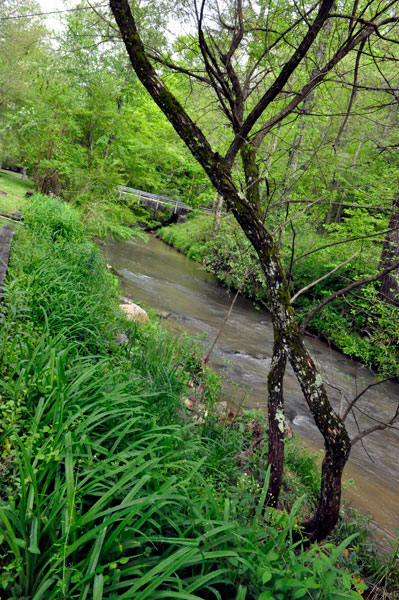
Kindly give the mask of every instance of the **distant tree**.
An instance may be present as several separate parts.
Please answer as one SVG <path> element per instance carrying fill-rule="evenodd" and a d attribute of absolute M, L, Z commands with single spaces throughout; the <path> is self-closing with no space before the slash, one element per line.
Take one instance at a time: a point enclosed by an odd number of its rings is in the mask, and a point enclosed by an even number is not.
<path fill-rule="evenodd" d="M 389 230 L 385 238 L 380 261 L 380 269 L 384 270 L 397 263 L 399 258 L 399 193 L 393 198 L 391 215 L 389 222 Z M 384 275 L 381 280 L 381 284 L 379 288 L 379 292 L 382 299 L 386 302 L 398 306 L 399 304 L 399 268 L 395 268 Z"/>

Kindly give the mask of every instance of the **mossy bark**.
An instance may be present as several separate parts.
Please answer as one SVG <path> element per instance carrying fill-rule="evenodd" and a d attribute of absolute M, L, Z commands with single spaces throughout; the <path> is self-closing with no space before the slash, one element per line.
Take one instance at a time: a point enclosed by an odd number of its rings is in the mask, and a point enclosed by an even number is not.
<path fill-rule="evenodd" d="M 268 377 L 268 463 L 270 466 L 270 477 L 267 501 L 268 506 L 277 506 L 281 488 L 284 465 L 285 412 L 284 407 L 283 385 L 284 375 L 286 367 L 286 355 L 283 346 L 277 338 L 274 344 L 273 354 L 271 366 Z"/>

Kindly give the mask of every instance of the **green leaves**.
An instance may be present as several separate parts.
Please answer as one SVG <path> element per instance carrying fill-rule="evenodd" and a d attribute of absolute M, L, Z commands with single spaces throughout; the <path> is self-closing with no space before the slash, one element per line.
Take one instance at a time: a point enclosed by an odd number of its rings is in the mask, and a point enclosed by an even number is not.
<path fill-rule="evenodd" d="M 182 422 L 180 405 L 185 383 L 199 367 L 193 342 L 176 341 L 154 324 L 142 329 L 126 324 L 111 305 L 117 300 L 113 281 L 93 247 L 77 239 L 51 235 L 55 228 L 35 227 L 35 210 L 39 221 L 45 224 L 51 204 L 39 203 L 32 212 L 30 224 L 19 236 L 15 248 L 0 352 L 0 392 L 7 408 L 3 414 L 5 457 L 11 457 L 0 505 L 0 552 L 5 568 L 0 580 L 6 598 L 27 597 L 37 600 L 112 600 L 133 598 L 137 600 L 175 599 L 188 600 L 235 598 L 241 600 L 257 597 L 284 600 L 302 597 L 304 590 L 316 598 L 333 600 L 341 590 L 352 590 L 352 578 L 343 577 L 333 563 L 344 546 L 330 548 L 331 556 L 317 547 L 300 554 L 292 540 L 299 504 L 289 513 L 271 509 L 263 512 L 269 473 L 263 473 L 264 486 L 256 491 L 237 487 L 237 470 L 234 459 L 241 434 L 209 420 L 202 431 Z M 129 344 L 122 349 L 112 342 L 115 331 L 123 325 L 129 335 Z M 62 210 L 49 218 L 50 223 L 63 222 Z M 217 383 L 206 393 L 217 394 Z M 202 373 L 201 385 L 207 385 L 206 375 Z"/>

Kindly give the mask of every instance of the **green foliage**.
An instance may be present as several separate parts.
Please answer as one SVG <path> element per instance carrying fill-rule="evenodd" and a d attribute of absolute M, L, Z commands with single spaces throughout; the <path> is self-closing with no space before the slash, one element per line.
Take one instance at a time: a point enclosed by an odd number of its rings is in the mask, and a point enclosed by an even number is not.
<path fill-rule="evenodd" d="M 333 543 L 337 544 L 356 533 L 357 537 L 349 544 L 340 559 L 340 564 L 344 567 L 349 568 L 352 572 L 360 574 L 367 579 L 369 587 L 369 595 L 374 594 L 378 597 L 385 598 L 391 597 L 396 598 L 399 591 L 399 546 L 398 531 L 395 539 L 389 542 L 390 549 L 386 549 L 382 552 L 370 526 L 370 519 L 362 514 L 350 505 L 344 505 L 342 512 L 343 518 L 340 519 L 330 538 Z"/>
<path fill-rule="evenodd" d="M 90 236 L 95 238 L 104 239 L 110 236 L 116 239 L 125 240 L 144 235 L 141 231 L 139 225 L 151 226 L 153 222 L 150 217 L 149 212 L 138 205 L 130 205 L 109 199 L 106 203 L 101 197 L 97 199 L 84 197 L 79 197 L 74 200 L 74 205 L 79 207 L 85 230 Z"/>
<path fill-rule="evenodd" d="M 399 373 L 399 342 L 397 325 L 398 309 L 382 301 L 378 296 L 376 283 L 365 286 L 354 295 L 345 296 L 329 304 L 310 321 L 309 328 L 330 341 L 345 354 L 359 359 L 369 366 L 377 368 L 383 377 Z M 356 229 L 356 221 L 349 220 L 340 225 L 333 225 L 328 239 L 310 228 L 296 241 L 296 252 L 291 277 L 292 294 L 323 277 L 351 256 L 357 250 L 360 256 L 298 297 L 295 303 L 300 318 L 325 298 L 341 288 L 350 281 L 373 275 L 378 267 L 379 250 L 374 240 L 361 240 L 353 242 L 350 247 L 344 244 L 331 245 L 346 239 L 357 231 L 361 236 L 365 231 Z M 194 217 L 186 223 L 170 226 L 160 230 L 159 237 L 195 260 L 199 260 L 229 288 L 236 289 L 241 286 L 244 293 L 257 301 L 267 304 L 267 289 L 255 254 L 239 227 L 232 219 L 225 217 L 222 221 L 218 235 L 215 239 L 211 239 L 212 222 L 210 217 Z M 283 239 L 281 254 L 284 265 L 288 267 L 291 257 L 290 239 L 286 235 Z M 305 231 L 306 222 L 298 219 L 298 227 Z M 329 246 L 316 253 L 311 251 L 325 245 Z M 376 231 L 381 226 L 378 220 Z"/>
<path fill-rule="evenodd" d="M 208 249 L 209 244 L 210 228 L 211 222 L 208 216 L 197 216 L 190 219 L 184 224 L 179 224 L 160 229 L 157 234 L 161 239 L 192 259 L 200 262 L 204 261 L 209 252 Z"/>
<path fill-rule="evenodd" d="M 267 489 L 267 473 L 257 492 L 258 500 L 250 511 L 243 510 L 242 481 L 233 467 L 234 453 L 243 441 L 239 428 L 234 434 L 215 419 L 197 427 L 182 414 L 182 398 L 188 380 L 196 379 L 211 400 L 218 388 L 199 368 L 193 341 L 175 341 L 155 323 L 143 327 L 126 321 L 118 309 L 117 280 L 107 271 L 99 251 L 85 240 L 74 211 L 56 200 L 37 198 L 26 214 L 26 225 L 19 232 L 14 245 L 9 279 L 1 315 L 0 369 L 1 423 L 0 552 L 2 597 L 44 599 L 127 598 L 238 599 L 275 598 L 281 600 L 307 595 L 315 599 L 359 598 L 350 575 L 334 566 L 344 546 L 313 547 L 301 553 L 292 536 L 297 529 L 298 502 L 290 512 L 268 511 L 266 521 L 261 517 Z M 129 343 L 120 347 L 115 342 L 115 333 L 125 330 Z M 229 468 L 218 460 L 224 451 Z"/>
<path fill-rule="evenodd" d="M 161 193 L 193 203 L 207 203 L 212 197 L 211 187 L 202 170 L 187 150 L 160 110 L 141 87 L 123 57 L 117 53 L 103 53 L 100 47 L 93 48 L 92 37 L 103 36 L 103 21 L 85 11 L 78 20 L 72 12 L 68 17 L 70 33 L 62 38 L 54 52 L 43 42 L 44 28 L 33 20 L 31 46 L 21 55 L 22 47 L 9 58 L 7 48 L 0 42 L 0 57 L 12 62 L 12 69 L 19 73 L 20 89 L 14 89 L 11 80 L 2 86 L 2 104 L 5 108 L 0 117 L 0 158 L 24 165 L 42 193 L 51 192 L 85 208 L 90 216 L 104 212 L 110 225 L 109 231 L 126 238 L 127 230 L 121 231 L 116 222 L 121 209 L 114 200 L 116 185 L 123 184 L 151 192 Z M 99 219 L 94 218 L 93 232 L 101 229 Z M 182 82 L 177 78 L 173 85 L 184 89 Z M 14 38 L 13 25 L 9 21 L 10 36 Z"/>
<path fill-rule="evenodd" d="M 24 211 L 24 225 L 36 235 L 42 233 L 53 240 L 62 239 L 66 241 L 79 241 L 83 239 L 84 234 L 83 229 L 79 215 L 77 211 L 68 205 L 64 205 L 62 201 L 58 199 L 52 199 L 46 196 L 37 194 L 32 201 L 26 207 Z"/>

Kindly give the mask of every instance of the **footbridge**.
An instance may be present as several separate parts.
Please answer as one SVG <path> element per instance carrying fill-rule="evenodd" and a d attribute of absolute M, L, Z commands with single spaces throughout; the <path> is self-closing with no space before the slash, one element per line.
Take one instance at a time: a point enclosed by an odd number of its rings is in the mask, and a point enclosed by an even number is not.
<path fill-rule="evenodd" d="M 154 210 L 155 212 L 162 207 L 176 215 L 184 217 L 190 212 L 197 211 L 208 212 L 212 212 L 210 208 L 200 207 L 193 208 L 180 201 L 164 196 L 154 194 L 141 190 L 119 185 L 118 188 L 120 199 L 126 198 L 130 196 L 135 198 L 138 202 L 146 207 Z"/>

